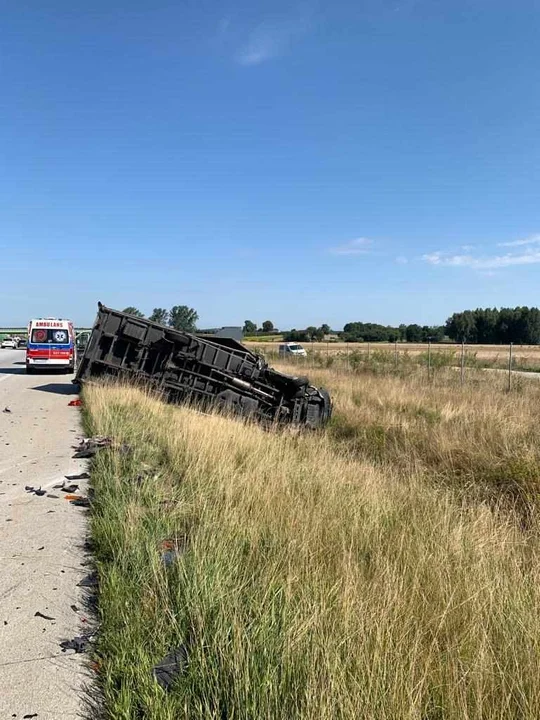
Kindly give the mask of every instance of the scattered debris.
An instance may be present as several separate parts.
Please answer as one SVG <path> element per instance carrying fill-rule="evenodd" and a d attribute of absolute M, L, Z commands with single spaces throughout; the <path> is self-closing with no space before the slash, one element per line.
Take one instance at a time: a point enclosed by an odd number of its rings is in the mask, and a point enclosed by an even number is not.
<path fill-rule="evenodd" d="M 167 567 L 171 566 L 179 557 L 179 553 L 175 550 L 167 550 L 163 552 L 161 557 L 163 564 Z"/>
<path fill-rule="evenodd" d="M 68 403 L 68 406 L 75 407 L 79 407 L 83 405 L 83 404 L 81 399 L 78 398 L 73 400 Z"/>
<path fill-rule="evenodd" d="M 78 612 L 79 608 L 74 604 L 73 604 L 70 606 L 71 608 L 74 612 Z"/>
<path fill-rule="evenodd" d="M 39 611 L 37 611 L 34 615 L 34 617 L 38 617 L 47 620 L 51 620 L 51 621 L 55 620 L 55 618 L 44 614 Z"/>
<path fill-rule="evenodd" d="M 23 716 L 23 720 L 27 720 L 38 717 L 38 713 L 33 713 L 31 714 L 26 714 Z"/>
<path fill-rule="evenodd" d="M 159 663 L 153 669 L 153 673 L 156 680 L 159 685 L 166 690 L 169 690 L 174 683 L 178 676 L 184 672 L 186 668 L 188 660 L 188 655 L 186 645 L 181 645 L 173 650 Z"/>
<path fill-rule="evenodd" d="M 77 480 L 90 479 L 90 474 L 86 472 L 84 472 L 77 475 L 67 475 L 65 476 L 66 480 L 71 481 Z"/>
<path fill-rule="evenodd" d="M 74 501 L 80 499 L 82 496 L 77 495 L 73 494 L 66 494 L 64 497 L 64 499 L 70 501 Z"/>
<path fill-rule="evenodd" d="M 186 540 L 183 538 L 179 538 L 175 539 L 168 539 L 161 542 L 161 557 L 163 564 L 167 567 L 171 566 L 184 552 L 186 548 Z"/>
<path fill-rule="evenodd" d="M 39 488 L 35 488 L 32 486 L 25 486 L 25 489 L 28 493 L 32 493 L 39 496 L 45 496 L 47 491 L 42 489 L 41 486 Z"/>
<path fill-rule="evenodd" d="M 96 587 L 98 584 L 98 579 L 97 572 L 93 571 L 93 572 L 89 574 L 78 583 L 78 587 Z"/>
<path fill-rule="evenodd" d="M 61 491 L 68 493 L 73 493 L 77 491 L 79 487 L 78 485 L 74 483 L 66 486 L 65 485 L 61 487 Z"/>
<path fill-rule="evenodd" d="M 59 496 L 54 494 L 49 494 L 51 493 L 47 494 L 47 497 L 53 499 L 59 499 Z"/>
<path fill-rule="evenodd" d="M 97 437 L 83 439 L 78 446 L 73 446 L 76 451 L 73 457 L 76 458 L 91 458 L 96 454 L 98 450 L 111 447 L 112 443 L 112 439 L 108 437 L 96 436 Z"/>
<path fill-rule="evenodd" d="M 37 549 L 39 551 L 46 549 L 45 548 L 45 546 L 42 546 Z"/>
<path fill-rule="evenodd" d="M 70 640 L 65 640 L 60 643 L 60 648 L 61 646 L 63 652 L 70 649 L 74 650 L 76 654 L 83 653 L 87 651 L 90 645 L 93 635 L 84 635 L 82 636 L 77 636 Z"/>
<path fill-rule="evenodd" d="M 71 505 L 88 508 L 90 507 L 90 501 L 88 497 L 76 496 L 75 499 L 71 499 Z"/>
<path fill-rule="evenodd" d="M 10 413 L 12 412 L 10 408 L 6 407 L 5 407 L 3 411 L 5 413 Z"/>

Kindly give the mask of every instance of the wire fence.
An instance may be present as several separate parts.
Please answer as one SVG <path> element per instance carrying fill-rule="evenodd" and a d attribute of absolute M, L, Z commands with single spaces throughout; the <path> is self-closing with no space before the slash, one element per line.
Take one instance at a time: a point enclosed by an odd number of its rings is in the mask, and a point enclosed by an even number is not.
<path fill-rule="evenodd" d="M 465 343 L 441 350 L 436 344 L 429 343 L 421 350 L 411 351 L 398 342 L 392 346 L 368 343 L 333 350 L 332 343 L 317 343 L 317 348 L 306 345 L 306 356 L 279 353 L 279 349 L 258 346 L 257 350 L 272 364 L 276 362 L 289 366 L 296 374 L 319 368 L 331 368 L 337 372 L 352 373 L 368 373 L 404 376 L 423 374 L 426 382 L 430 383 L 445 378 L 464 387 L 470 381 L 476 381 L 481 377 L 495 376 L 504 381 L 505 390 L 511 391 L 518 378 L 527 377 L 540 381 L 540 351 L 533 356 L 522 354 L 516 357 L 514 345 L 494 349 L 492 358 L 479 357 L 478 349 Z"/>

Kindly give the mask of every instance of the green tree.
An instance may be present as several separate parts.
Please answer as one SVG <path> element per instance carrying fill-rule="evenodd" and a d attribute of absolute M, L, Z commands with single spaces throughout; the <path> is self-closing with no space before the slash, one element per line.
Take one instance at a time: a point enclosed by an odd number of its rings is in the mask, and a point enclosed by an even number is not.
<path fill-rule="evenodd" d="M 422 341 L 423 335 L 422 331 L 422 327 L 417 324 L 409 324 L 406 329 L 406 338 L 407 342 L 417 343 Z"/>
<path fill-rule="evenodd" d="M 323 323 L 320 328 L 321 332 L 322 330 L 323 335 L 327 335 L 331 333 L 331 329 L 329 325 L 325 323 Z"/>
<path fill-rule="evenodd" d="M 274 326 L 272 322 L 269 320 L 265 320 L 262 324 L 262 330 L 265 332 L 271 332 L 274 330 Z"/>
<path fill-rule="evenodd" d="M 149 320 L 163 325 L 167 325 L 169 314 L 168 310 L 161 308 L 154 308 L 153 313 L 149 316 Z"/>
<path fill-rule="evenodd" d="M 257 324 L 249 320 L 245 320 L 244 324 L 243 329 L 244 334 L 248 335 L 252 335 L 256 333 L 257 331 Z"/>
<path fill-rule="evenodd" d="M 306 328 L 305 332 L 308 338 L 312 342 L 317 341 L 321 342 L 325 334 L 322 332 L 322 328 L 317 328 L 314 326 L 310 326 Z"/>
<path fill-rule="evenodd" d="M 196 323 L 199 318 L 198 313 L 192 308 L 184 305 L 182 306 L 175 306 L 171 308 L 168 322 L 169 326 L 177 330 L 181 330 L 187 332 L 194 332 L 196 329 Z"/>
<path fill-rule="evenodd" d="M 145 318 L 144 313 L 132 306 L 129 306 L 126 308 L 121 312 L 128 314 L 141 318 Z"/>
<path fill-rule="evenodd" d="M 447 320 L 446 327 L 446 332 L 451 339 L 460 342 L 465 341 L 476 342 L 477 333 L 476 326 L 476 316 L 471 310 L 459 313 L 455 313 Z"/>

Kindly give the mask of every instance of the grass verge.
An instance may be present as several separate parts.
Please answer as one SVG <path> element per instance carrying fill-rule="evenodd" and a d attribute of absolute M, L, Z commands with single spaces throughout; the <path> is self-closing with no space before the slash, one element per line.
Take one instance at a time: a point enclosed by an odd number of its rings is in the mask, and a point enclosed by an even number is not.
<path fill-rule="evenodd" d="M 87 431 L 112 436 L 134 449 L 130 455 L 105 450 L 96 459 L 92 474 L 95 496 L 91 523 L 100 580 L 99 601 L 101 631 L 97 649 L 106 716 L 117 719 L 239 718 L 389 719 L 537 718 L 540 714 L 540 618 L 539 535 L 534 517 L 525 532 L 512 511 L 501 512 L 481 501 L 465 500 L 460 488 L 431 482 L 432 464 L 424 460 L 428 438 L 454 416 L 443 399 L 382 379 L 362 387 L 321 370 L 336 399 L 337 424 L 381 426 L 383 436 L 399 421 L 408 437 L 409 462 L 398 462 L 390 447 L 375 454 L 370 444 L 347 443 L 333 429 L 324 434 L 269 433 L 258 427 L 162 404 L 138 388 L 92 386 L 85 389 Z M 438 439 L 437 454 L 450 456 L 457 437 L 472 440 L 488 456 L 491 422 L 498 405 L 484 404 L 475 419 L 485 429 L 467 436 L 466 414 L 473 409 L 464 395 L 454 409 L 465 406 L 447 447 Z M 186 646 L 190 661 L 170 692 L 163 691 L 153 680 L 152 668 L 171 648 Z M 173 547 L 176 560 L 166 565 L 162 553 Z M 512 436 L 526 442 L 530 425 Z"/>

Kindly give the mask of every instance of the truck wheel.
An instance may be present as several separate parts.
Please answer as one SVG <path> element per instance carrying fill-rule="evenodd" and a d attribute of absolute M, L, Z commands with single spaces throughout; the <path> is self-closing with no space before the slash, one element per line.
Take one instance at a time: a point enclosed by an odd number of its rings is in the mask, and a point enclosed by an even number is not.
<path fill-rule="evenodd" d="M 34 368 L 30 366 L 27 365 L 26 368 L 26 374 L 33 374 L 34 370 Z"/>

